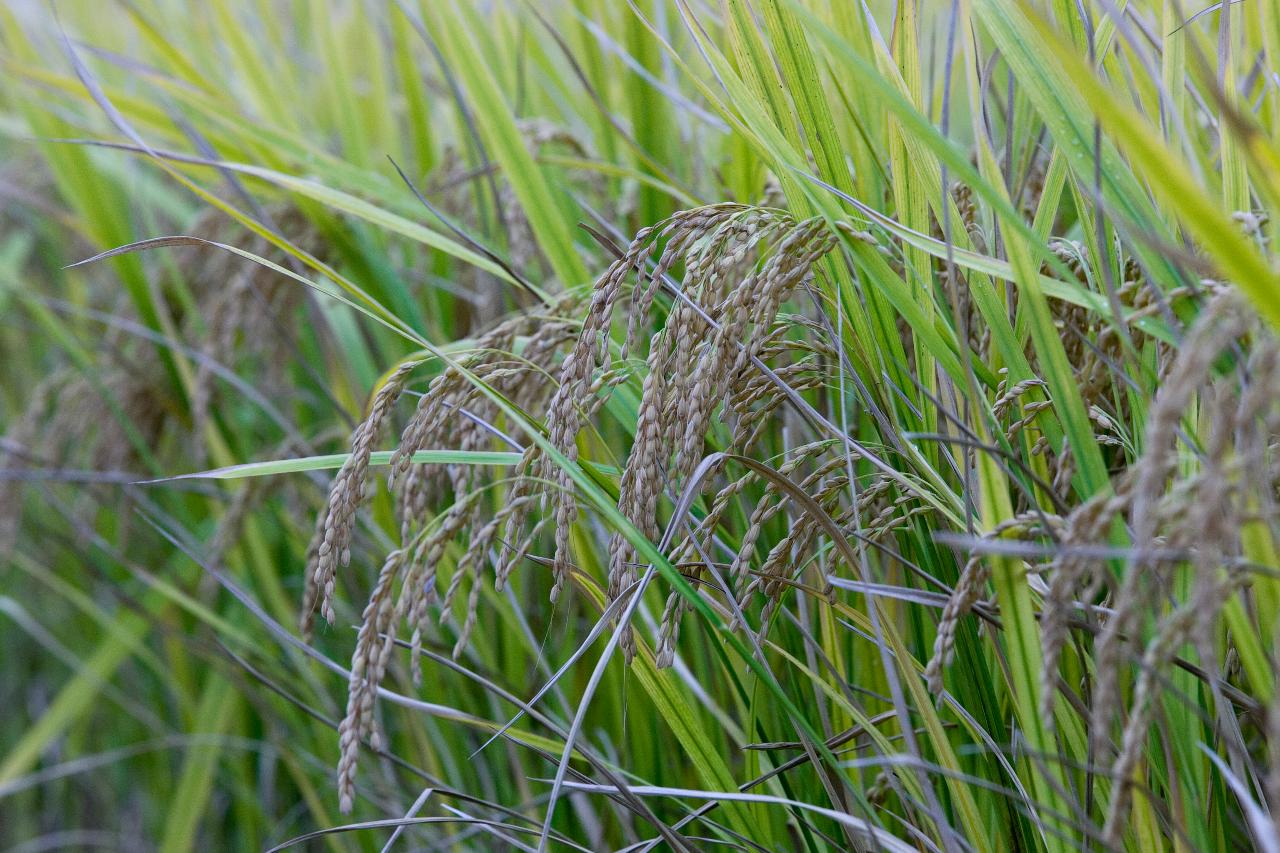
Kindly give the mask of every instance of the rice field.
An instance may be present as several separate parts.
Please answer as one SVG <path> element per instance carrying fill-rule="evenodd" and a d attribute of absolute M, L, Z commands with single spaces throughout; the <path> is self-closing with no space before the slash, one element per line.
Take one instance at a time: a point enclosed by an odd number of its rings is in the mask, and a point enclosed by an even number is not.
<path fill-rule="evenodd" d="M 0 849 L 446 851 L 1280 851 L 1280 636 L 1280 221 L 1280 5 L 1257 1 L 1195 5 L 1178 0 L 211 0 L 13 0 L 0 7 L 0 801 Z"/>

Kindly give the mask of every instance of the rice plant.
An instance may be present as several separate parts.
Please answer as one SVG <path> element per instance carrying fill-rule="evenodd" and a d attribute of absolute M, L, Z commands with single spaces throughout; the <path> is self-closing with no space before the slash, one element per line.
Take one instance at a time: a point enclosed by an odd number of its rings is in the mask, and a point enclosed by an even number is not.
<path fill-rule="evenodd" d="M 1280 199 L 1280 7 L 1262 1 L 1193 6 L 1177 0 L 663 0 L 520 2 L 509 0 L 14 1 L 0 8 L 0 307 L 0 640 L 0 837 L 6 849 L 701 850 L 1280 851 L 1280 703 L 1274 697 L 1280 612 L 1280 284 L 1270 212 Z"/>

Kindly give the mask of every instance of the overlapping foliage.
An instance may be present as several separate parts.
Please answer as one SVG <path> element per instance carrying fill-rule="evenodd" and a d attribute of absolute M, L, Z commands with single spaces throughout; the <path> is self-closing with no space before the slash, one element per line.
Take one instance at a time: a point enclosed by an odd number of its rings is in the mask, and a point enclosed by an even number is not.
<path fill-rule="evenodd" d="M 880 3 L 766 0 L 517 3 L 237 0 L 0 6 L 5 210 L 0 215 L 0 445 L 5 720 L 0 723 L 0 836 L 26 850 L 67 847 L 427 849 L 1279 850 L 1280 704 L 1274 699 L 1280 527 L 1280 290 L 1269 211 L 1280 199 L 1280 13 L 1268 3 L 951 0 Z"/>

